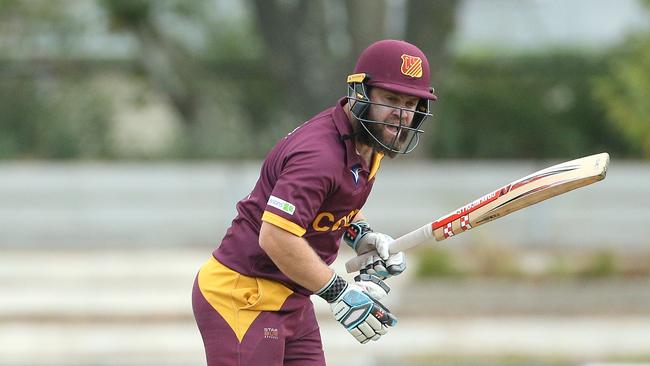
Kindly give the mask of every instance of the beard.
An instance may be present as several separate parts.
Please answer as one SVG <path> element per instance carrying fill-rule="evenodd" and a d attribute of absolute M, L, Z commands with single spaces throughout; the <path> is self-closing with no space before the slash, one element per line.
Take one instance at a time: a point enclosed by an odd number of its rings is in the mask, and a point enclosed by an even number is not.
<path fill-rule="evenodd" d="M 394 136 L 387 139 L 384 136 L 384 130 L 387 126 L 381 123 L 363 122 L 357 120 L 358 130 L 357 139 L 363 144 L 372 147 L 374 150 L 382 153 L 390 158 L 393 158 L 397 156 L 398 152 L 392 150 L 399 151 L 409 135 L 408 130 L 399 129 L 397 140 Z M 377 140 L 378 140 L 382 143 L 380 144 Z"/>

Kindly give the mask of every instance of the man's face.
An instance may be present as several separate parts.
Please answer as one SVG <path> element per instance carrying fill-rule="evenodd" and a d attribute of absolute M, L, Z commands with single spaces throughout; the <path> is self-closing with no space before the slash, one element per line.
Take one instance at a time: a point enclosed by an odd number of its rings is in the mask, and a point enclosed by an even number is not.
<path fill-rule="evenodd" d="M 382 104 L 382 105 L 371 104 L 368 114 L 368 119 L 380 122 L 384 122 L 386 124 L 376 123 L 371 123 L 368 127 L 373 135 L 381 141 L 384 145 L 393 147 L 399 149 L 406 139 L 408 135 L 405 129 L 400 131 L 397 137 L 400 125 L 408 127 L 412 124 L 414 113 L 420 98 L 408 95 L 396 93 L 376 87 L 371 89 L 369 97 L 372 102 Z M 394 157 L 396 153 L 386 152 L 389 157 Z"/>

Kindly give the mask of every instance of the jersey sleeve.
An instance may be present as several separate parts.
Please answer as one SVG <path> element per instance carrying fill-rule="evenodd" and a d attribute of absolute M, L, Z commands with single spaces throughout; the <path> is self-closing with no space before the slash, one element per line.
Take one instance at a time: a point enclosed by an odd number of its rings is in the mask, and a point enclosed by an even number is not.
<path fill-rule="evenodd" d="M 334 186 L 334 178 L 332 160 L 325 158 L 322 153 L 316 150 L 298 152 L 286 159 L 275 183 L 261 219 L 301 237 L 306 233 L 308 227 L 314 218 L 325 199 Z"/>

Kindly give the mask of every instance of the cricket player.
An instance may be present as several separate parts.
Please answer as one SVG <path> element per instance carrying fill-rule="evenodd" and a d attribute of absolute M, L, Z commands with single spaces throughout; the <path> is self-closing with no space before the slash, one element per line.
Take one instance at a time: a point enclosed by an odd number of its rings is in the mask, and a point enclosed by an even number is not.
<path fill-rule="evenodd" d="M 387 288 L 381 280 L 405 271 L 404 253 L 389 254 L 387 244 L 392 240 L 390 236 L 372 231 L 361 210 L 370 193 L 383 156 L 393 157 L 412 151 L 418 143 L 425 118 L 429 115 L 429 102 L 437 100 L 430 85 L 430 71 L 427 59 L 421 50 L 409 43 L 397 40 L 382 40 L 371 45 L 360 55 L 353 73 L 347 79 L 348 93 L 335 106 L 320 113 L 285 136 L 269 152 L 262 165 L 259 179 L 249 195 L 237 203 L 237 214 L 221 243 L 199 270 L 193 289 L 193 312 L 204 342 L 208 366 L 277 365 L 304 366 L 326 365 L 320 334 L 310 295 L 318 295 L 330 304 L 335 319 L 360 343 L 379 340 L 397 320 L 378 300 L 387 294 Z M 361 275 L 349 283 L 328 267 L 336 259 L 341 240 L 360 254 L 375 250 L 379 254 L 367 260 Z"/>

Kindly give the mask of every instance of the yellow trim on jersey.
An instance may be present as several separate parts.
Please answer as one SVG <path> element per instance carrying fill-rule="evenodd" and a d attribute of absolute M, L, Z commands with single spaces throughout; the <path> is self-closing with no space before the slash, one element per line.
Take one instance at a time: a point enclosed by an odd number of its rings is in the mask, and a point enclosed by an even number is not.
<path fill-rule="evenodd" d="M 223 265 L 212 256 L 201 268 L 198 275 L 198 282 L 200 291 L 208 302 L 224 319 L 235 333 L 240 343 L 253 322 L 262 311 L 278 311 L 293 291 L 278 282 L 266 279 L 245 276 Z"/>
<path fill-rule="evenodd" d="M 306 233 L 306 229 L 303 228 L 297 224 L 278 215 L 265 210 L 262 217 L 262 220 L 281 228 L 297 236 L 302 237 Z"/>
<path fill-rule="evenodd" d="M 379 169 L 381 160 L 384 156 L 384 154 L 378 152 L 373 155 L 373 159 L 371 168 L 368 180 L 370 181 L 376 174 Z"/>

